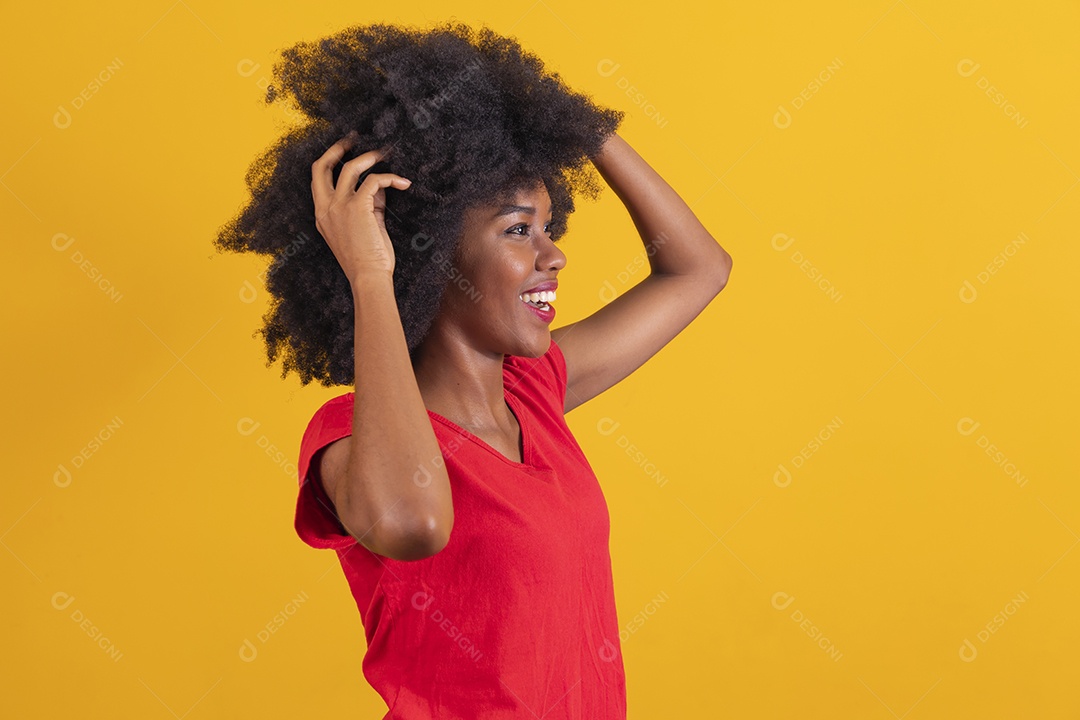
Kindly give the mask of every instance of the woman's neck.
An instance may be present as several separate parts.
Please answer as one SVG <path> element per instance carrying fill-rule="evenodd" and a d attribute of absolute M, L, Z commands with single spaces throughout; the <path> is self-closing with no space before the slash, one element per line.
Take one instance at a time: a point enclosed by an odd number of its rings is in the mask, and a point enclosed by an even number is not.
<path fill-rule="evenodd" d="M 440 415 L 468 430 L 495 430 L 505 428 L 511 420 L 509 408 L 506 404 L 503 374 L 504 355 L 481 351 L 461 338 L 447 337 L 433 329 L 414 355 L 412 364 L 418 387 L 427 409 Z"/>

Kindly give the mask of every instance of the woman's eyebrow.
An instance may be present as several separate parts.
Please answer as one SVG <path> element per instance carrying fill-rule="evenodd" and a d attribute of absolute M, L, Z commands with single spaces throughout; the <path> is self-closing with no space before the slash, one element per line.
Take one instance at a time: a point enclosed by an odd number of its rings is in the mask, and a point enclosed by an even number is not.
<path fill-rule="evenodd" d="M 535 214 L 535 208 L 531 206 L 512 205 L 504 205 L 493 217 L 494 218 L 518 212 L 522 212 L 530 214 Z"/>
<path fill-rule="evenodd" d="M 497 211 L 495 215 L 492 216 L 493 219 L 506 215 L 521 212 L 533 215 L 536 213 L 536 209 L 531 206 L 512 205 L 506 205 Z"/>

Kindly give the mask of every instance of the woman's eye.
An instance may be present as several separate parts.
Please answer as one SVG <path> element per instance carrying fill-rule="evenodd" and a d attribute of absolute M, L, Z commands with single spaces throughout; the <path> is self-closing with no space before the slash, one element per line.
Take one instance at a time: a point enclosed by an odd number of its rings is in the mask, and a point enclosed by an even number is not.
<path fill-rule="evenodd" d="M 528 224 L 521 224 L 511 228 L 508 232 L 515 234 L 522 234 L 517 231 L 525 231 L 527 232 L 529 227 Z M 552 223 L 545 224 L 544 233 L 550 234 L 552 230 Z"/>

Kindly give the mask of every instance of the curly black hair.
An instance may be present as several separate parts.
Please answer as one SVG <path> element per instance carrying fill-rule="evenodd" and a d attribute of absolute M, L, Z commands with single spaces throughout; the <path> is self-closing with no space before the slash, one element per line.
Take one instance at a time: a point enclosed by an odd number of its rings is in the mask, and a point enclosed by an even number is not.
<path fill-rule="evenodd" d="M 507 37 L 452 21 L 427 30 L 384 24 L 352 27 L 315 42 L 302 42 L 282 51 L 265 96 L 266 104 L 292 97 L 306 123 L 284 135 L 249 166 L 245 180 L 252 198 L 219 232 L 213 244 L 218 251 L 253 252 L 273 257 L 265 277 L 272 304 L 263 318 L 268 367 L 283 354 L 282 378 L 295 369 L 304 386 L 316 379 L 324 386 L 354 384 L 354 314 L 352 286 L 315 226 L 311 163 L 351 130 L 360 136 L 342 162 L 377 147 L 393 146 L 391 154 L 371 171 L 396 173 L 413 181 L 408 191 L 386 190 L 385 225 L 395 251 L 394 292 L 411 356 L 430 328 L 449 278 L 436 259 L 454 257 L 466 209 L 498 200 L 543 181 L 552 200 L 551 237 L 562 237 L 577 194 L 594 200 L 602 190 L 590 161 L 626 114 L 594 104 L 589 96 L 569 90 L 557 72 L 546 71 L 541 60 Z M 342 164 L 334 169 L 335 185 Z"/>

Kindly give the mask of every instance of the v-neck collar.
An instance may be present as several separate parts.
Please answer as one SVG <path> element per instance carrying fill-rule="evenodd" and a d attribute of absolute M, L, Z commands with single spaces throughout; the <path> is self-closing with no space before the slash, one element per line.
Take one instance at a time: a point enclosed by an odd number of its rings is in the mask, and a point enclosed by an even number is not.
<path fill-rule="evenodd" d="M 506 390 L 504 380 L 504 399 L 517 420 L 520 430 L 523 462 L 518 462 L 506 456 L 481 438 L 434 411 L 428 410 L 430 416 L 441 422 L 497 457 L 507 464 L 520 469 L 537 469 L 533 463 L 533 445 L 531 439 L 530 423 L 526 420 L 523 406 L 519 399 L 511 394 Z"/>

